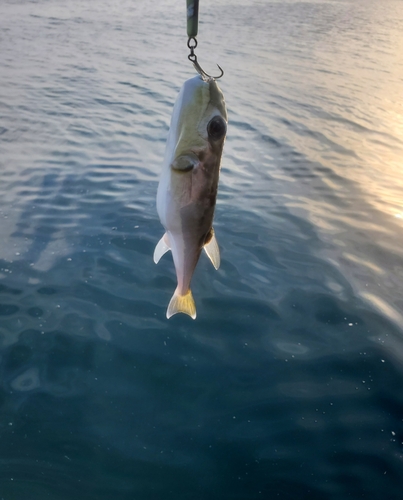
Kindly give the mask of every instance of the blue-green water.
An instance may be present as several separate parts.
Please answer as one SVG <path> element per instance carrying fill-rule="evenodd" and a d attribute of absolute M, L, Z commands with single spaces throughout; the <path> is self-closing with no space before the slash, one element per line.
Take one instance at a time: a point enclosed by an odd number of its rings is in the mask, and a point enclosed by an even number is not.
<path fill-rule="evenodd" d="M 177 282 L 170 254 L 154 266 L 152 252 L 163 231 L 156 214 L 155 197 L 173 102 L 183 81 L 195 74 L 187 58 L 184 2 L 12 0 L 2 2 L 0 9 L 0 500 L 287 499 L 401 499 L 403 488 L 403 58 L 403 13 L 401 1 L 332 1 L 298 2 L 202 1 L 198 57 L 208 72 L 220 63 L 226 72 L 220 84 L 227 101 L 229 120 L 215 221 L 223 262 L 217 273 L 203 255 L 191 285 L 199 313 L 196 322 L 180 314 L 166 321 L 165 309 Z"/>

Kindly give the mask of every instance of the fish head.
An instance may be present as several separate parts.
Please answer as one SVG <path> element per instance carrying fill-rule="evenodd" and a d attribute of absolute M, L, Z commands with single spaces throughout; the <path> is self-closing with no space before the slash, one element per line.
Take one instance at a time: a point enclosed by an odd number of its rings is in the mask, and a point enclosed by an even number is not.
<path fill-rule="evenodd" d="M 214 212 L 221 158 L 227 129 L 227 115 L 224 96 L 213 77 L 205 81 L 198 75 L 184 82 L 174 106 L 167 143 L 163 172 L 157 198 L 157 206 L 161 221 L 166 228 L 170 225 L 167 219 L 168 214 L 172 214 L 172 223 L 177 219 L 177 212 L 182 209 L 203 210 L 203 206 L 208 205 Z M 194 217 L 201 217 L 201 214 L 195 214 Z"/>
<path fill-rule="evenodd" d="M 227 114 L 223 95 L 216 82 L 213 78 L 205 81 L 199 75 L 186 81 L 182 87 L 174 107 L 170 130 L 171 137 L 168 142 L 168 148 L 171 154 L 170 162 L 173 168 L 183 170 L 183 160 L 176 164 L 175 160 L 188 154 L 197 156 L 201 151 L 206 154 L 210 151 L 221 157 L 227 126 Z"/>

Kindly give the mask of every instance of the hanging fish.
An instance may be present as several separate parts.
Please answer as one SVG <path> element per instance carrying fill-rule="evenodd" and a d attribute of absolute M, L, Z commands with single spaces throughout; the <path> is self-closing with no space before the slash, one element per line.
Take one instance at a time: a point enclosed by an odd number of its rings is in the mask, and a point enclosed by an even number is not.
<path fill-rule="evenodd" d="M 218 246 L 212 225 L 216 200 L 221 158 L 227 129 L 227 114 L 223 95 L 214 78 L 204 74 L 187 80 L 182 87 L 176 100 L 173 111 L 162 171 L 157 194 L 157 209 L 160 220 L 166 231 L 154 250 L 154 262 L 158 263 L 160 259 L 168 250 L 172 251 L 177 279 L 177 287 L 169 303 L 166 314 L 167 318 L 181 311 L 196 319 L 196 308 L 190 288 L 191 279 L 203 248 L 217 270 L 220 264 L 220 256 Z"/>

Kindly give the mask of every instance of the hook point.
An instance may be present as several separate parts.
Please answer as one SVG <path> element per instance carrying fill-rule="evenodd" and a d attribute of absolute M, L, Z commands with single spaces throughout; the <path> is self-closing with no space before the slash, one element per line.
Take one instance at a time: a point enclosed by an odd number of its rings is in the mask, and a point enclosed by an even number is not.
<path fill-rule="evenodd" d="M 194 67 L 204 80 L 212 79 L 216 80 L 220 78 L 224 75 L 224 72 L 222 68 L 217 64 L 217 68 L 218 67 L 220 71 L 220 75 L 216 76 L 210 75 L 203 70 L 203 69 L 198 62 L 197 57 L 194 53 L 192 58 L 190 54 L 188 57 L 191 62 L 192 62 Z"/>

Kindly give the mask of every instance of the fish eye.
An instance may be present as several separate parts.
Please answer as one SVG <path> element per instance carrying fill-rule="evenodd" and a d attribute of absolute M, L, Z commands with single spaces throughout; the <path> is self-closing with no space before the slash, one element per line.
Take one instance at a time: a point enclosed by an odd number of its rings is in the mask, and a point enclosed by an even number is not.
<path fill-rule="evenodd" d="M 207 126 L 207 130 L 209 137 L 215 140 L 221 139 L 225 136 L 227 127 L 226 124 L 225 120 L 220 116 L 214 116 L 210 121 Z"/>

